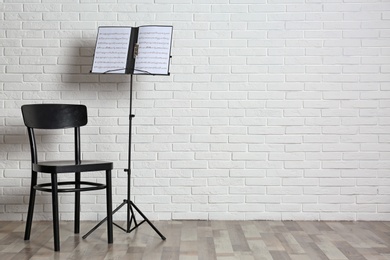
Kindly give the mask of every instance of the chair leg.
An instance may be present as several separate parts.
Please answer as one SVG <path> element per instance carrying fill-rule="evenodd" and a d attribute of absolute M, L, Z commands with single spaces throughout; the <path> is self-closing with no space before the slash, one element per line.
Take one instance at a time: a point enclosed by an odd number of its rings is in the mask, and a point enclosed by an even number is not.
<path fill-rule="evenodd" d="M 28 240 L 30 239 L 31 229 L 33 217 L 35 202 L 36 191 L 34 187 L 37 183 L 37 172 L 32 171 L 31 184 L 30 189 L 30 193 L 28 211 L 26 224 L 24 240 Z"/>
<path fill-rule="evenodd" d="M 57 176 L 56 172 L 51 174 L 52 194 L 52 204 L 53 224 L 54 246 L 55 251 L 60 251 L 60 244 L 59 225 L 59 221 L 58 202 L 58 189 Z"/>
<path fill-rule="evenodd" d="M 111 170 L 107 170 L 106 173 L 106 194 L 107 214 L 107 231 L 108 243 L 111 244 L 113 243 L 113 227 L 112 208 L 112 187 L 111 174 Z"/>
<path fill-rule="evenodd" d="M 77 234 L 80 232 L 80 209 L 81 211 L 80 204 L 80 191 L 76 191 L 75 194 L 75 202 L 74 221 L 74 233 Z M 80 174 L 81 173 L 77 172 L 75 174 L 75 188 L 78 189 L 80 188 L 80 183 L 81 179 Z"/>

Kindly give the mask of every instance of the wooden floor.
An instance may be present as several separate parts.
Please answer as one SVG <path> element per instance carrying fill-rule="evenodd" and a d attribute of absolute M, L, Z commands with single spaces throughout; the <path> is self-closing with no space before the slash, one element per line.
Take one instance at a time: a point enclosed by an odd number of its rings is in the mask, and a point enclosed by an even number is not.
<path fill-rule="evenodd" d="M 53 249 L 52 230 L 51 222 L 34 222 L 30 241 L 23 241 L 24 228 L 25 222 L 14 222 L 0 222 L 0 260 L 14 259 L 18 260 L 27 259 L 72 259 L 76 260 L 83 259 L 95 260 L 106 259 L 149 259 L 153 260 L 164 259 L 178 259 L 183 260 L 202 259 L 206 260 L 219 259 L 223 260 L 238 259 L 246 260 L 271 259 L 282 260 L 286 259 L 303 260 L 328 259 L 350 259 L 354 260 L 369 259 L 375 260 L 390 259 L 390 222 L 328 222 L 256 221 L 161 221 L 153 223 L 168 238 L 164 241 L 145 223 L 130 234 L 124 232 L 114 226 L 114 244 L 110 245 L 106 243 L 105 225 L 94 232 L 85 240 L 81 238 L 95 223 L 89 222 L 82 222 L 82 235 L 73 234 L 73 222 L 61 222 L 61 252 L 54 253 Z"/>

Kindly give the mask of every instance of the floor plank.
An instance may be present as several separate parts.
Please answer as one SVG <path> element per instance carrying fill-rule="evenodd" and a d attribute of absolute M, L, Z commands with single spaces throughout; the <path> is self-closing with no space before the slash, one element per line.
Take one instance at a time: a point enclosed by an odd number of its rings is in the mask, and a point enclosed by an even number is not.
<path fill-rule="evenodd" d="M 73 234 L 73 222 L 61 222 L 60 226 L 61 246 L 61 252 L 53 252 L 52 222 L 34 222 L 30 241 L 23 241 L 25 222 L 9 221 L 0 223 L 0 260 L 19 260 L 36 259 L 43 260 L 56 259 L 77 260 L 81 259 L 104 260 L 123 259 L 156 260 L 232 260 L 238 259 L 249 260 L 281 259 L 296 260 L 374 260 L 390 259 L 390 222 L 355 222 L 267 221 L 161 221 L 155 222 L 156 227 L 168 238 L 164 241 L 146 224 L 141 226 L 131 233 L 126 233 L 115 227 L 114 232 L 114 244 L 107 245 L 105 228 L 101 227 L 90 235 L 87 239 L 82 239 L 82 235 L 93 227 L 94 222 L 82 222 L 82 229 L 81 234 Z"/>

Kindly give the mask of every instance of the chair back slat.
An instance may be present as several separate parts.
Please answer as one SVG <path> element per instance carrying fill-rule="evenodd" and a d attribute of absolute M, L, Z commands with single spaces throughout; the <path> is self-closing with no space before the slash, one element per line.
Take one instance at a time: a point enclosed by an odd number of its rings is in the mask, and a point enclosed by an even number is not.
<path fill-rule="evenodd" d="M 30 128 L 47 129 L 58 129 L 78 127 L 86 125 L 88 120 L 87 117 L 87 109 L 85 105 L 54 104 L 31 104 L 27 105 L 23 105 L 21 109 L 22 109 L 23 120 L 25 125 Z"/>

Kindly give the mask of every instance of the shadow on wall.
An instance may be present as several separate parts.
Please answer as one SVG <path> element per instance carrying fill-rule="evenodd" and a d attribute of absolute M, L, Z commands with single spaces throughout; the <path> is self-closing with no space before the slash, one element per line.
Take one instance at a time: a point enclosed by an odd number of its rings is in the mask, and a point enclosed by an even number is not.
<path fill-rule="evenodd" d="M 30 150 L 26 128 L 22 119 L 21 106 L 25 104 L 38 103 L 83 103 L 92 108 L 101 106 L 117 107 L 117 100 L 100 100 L 106 96 L 100 93 L 110 91 L 117 91 L 119 83 L 124 82 L 128 85 L 129 79 L 128 75 L 108 75 L 90 74 L 95 46 L 95 34 L 89 38 L 83 39 L 61 39 L 61 48 L 42 48 L 40 51 L 43 55 L 29 62 L 29 66 L 20 66 L 20 71 L 6 70 L 11 76 L 20 76 L 20 83 L 3 83 L 1 88 L 4 102 L 0 116 L 0 174 L 1 178 L 0 193 L 9 208 L 18 208 L 27 205 L 31 166 Z M 37 134 L 37 140 L 44 142 L 44 151 L 55 151 L 56 141 L 50 133 L 43 131 Z M 0 211 L 8 212 L 0 204 Z M 128 91 L 124 97 L 128 98 Z M 31 67 L 37 67 L 33 71 Z M 20 210 L 10 210 L 14 212 Z"/>
<path fill-rule="evenodd" d="M 89 131 L 96 131 L 100 132 L 102 128 L 111 129 L 113 124 L 118 124 L 118 116 L 128 117 L 129 75 L 116 75 L 90 74 L 92 64 L 96 38 L 95 32 L 84 38 L 61 39 L 61 48 L 43 48 L 39 50 L 43 55 L 31 61 L 31 66 L 23 66 L 17 72 L 20 77 L 20 83 L 9 83 L 6 88 L 4 82 L 2 87 L 4 99 L 3 109 L 0 115 L 0 194 L 7 205 L 0 205 L 0 220 L 14 219 L 14 217 L 21 218 L 20 212 L 27 212 L 27 207 L 31 170 L 30 148 L 26 128 L 22 119 L 21 106 L 25 104 L 38 103 L 78 103 L 85 104 L 88 108 L 89 120 Z M 44 156 L 43 152 L 58 152 L 58 145 L 52 134 L 44 130 L 37 132 L 37 141 L 44 141 L 44 147 L 39 155 Z M 49 197 L 43 196 L 39 201 L 37 211 L 50 201 Z M 115 141 L 115 133 L 107 131 L 104 139 Z M 103 109 L 108 109 L 103 115 L 111 115 L 115 111 L 112 117 L 108 116 L 98 117 Z M 116 131 L 127 132 L 127 125 Z M 68 138 L 66 130 L 63 138 Z M 35 71 L 30 70 L 32 66 L 36 67 Z M 72 159 L 73 153 L 69 153 L 69 158 Z M 17 84 L 17 88 L 11 87 Z"/>
<path fill-rule="evenodd" d="M 85 39 L 74 40 L 73 45 L 69 51 L 71 55 L 59 58 L 59 65 L 64 67 L 61 78 L 62 83 L 66 86 L 67 85 L 77 89 L 72 89 L 81 91 L 82 96 L 78 95 L 79 99 L 82 98 L 88 99 L 99 98 L 94 91 L 110 91 L 117 90 L 116 86 L 120 83 L 124 83 L 128 84 L 129 80 L 129 75 L 109 74 L 92 74 L 91 72 L 96 41 L 96 35 L 92 35 L 89 39 Z"/>

